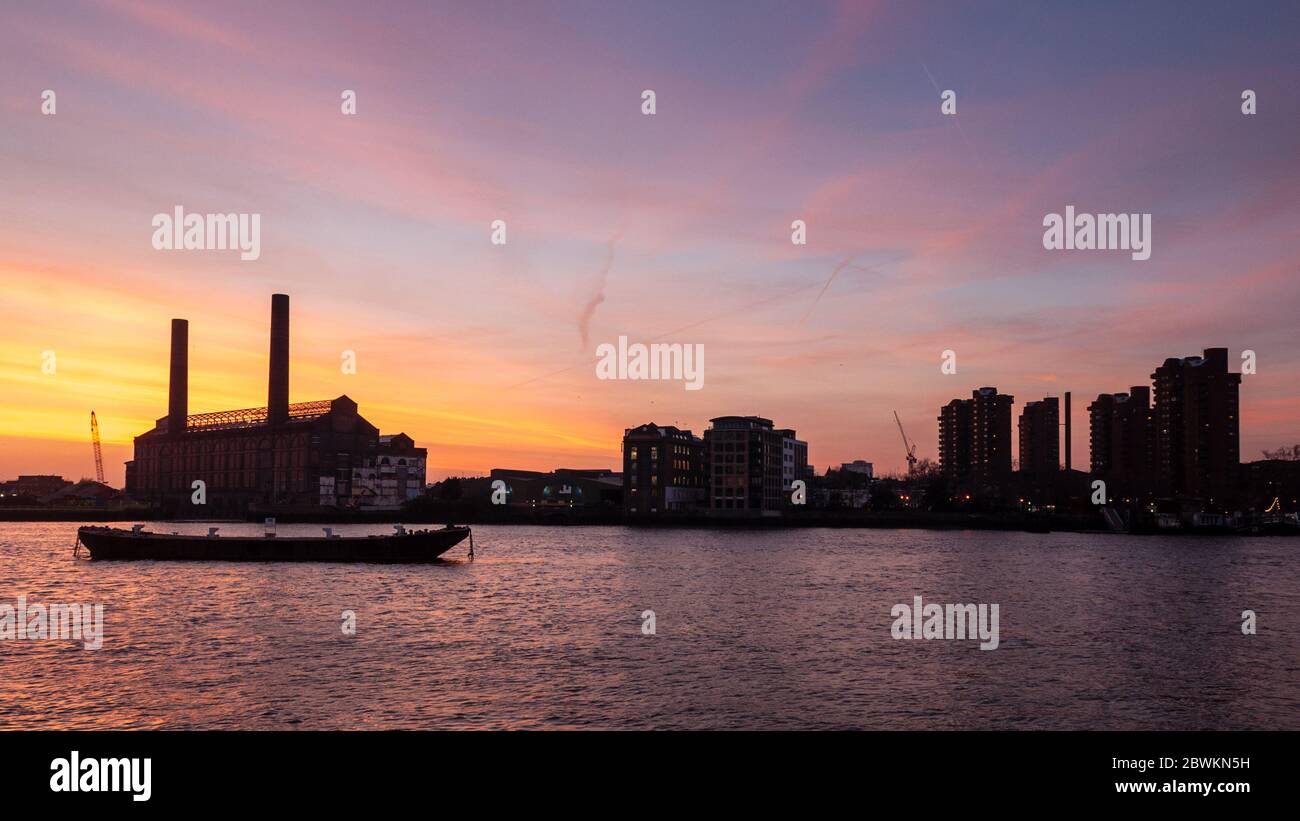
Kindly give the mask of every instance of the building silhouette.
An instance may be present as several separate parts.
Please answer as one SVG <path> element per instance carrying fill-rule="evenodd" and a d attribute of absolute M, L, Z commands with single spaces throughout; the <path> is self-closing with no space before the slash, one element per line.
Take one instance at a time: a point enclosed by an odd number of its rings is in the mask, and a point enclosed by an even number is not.
<path fill-rule="evenodd" d="M 712 512 L 757 515 L 771 514 L 781 511 L 786 506 L 784 457 L 786 439 L 794 439 L 794 431 L 774 429 L 772 420 L 755 416 L 722 416 L 710 420 L 711 424 L 703 436 L 708 464 L 709 507 Z"/>
<path fill-rule="evenodd" d="M 1201 498 L 1211 505 L 1222 504 L 1237 493 L 1240 468 L 1239 388 L 1242 374 L 1228 371 L 1228 349 L 1208 347 L 1201 356 L 1167 359 L 1151 376 L 1154 388 L 1154 458 L 1155 478 L 1161 490 L 1174 494 Z"/>
<path fill-rule="evenodd" d="M 650 423 L 626 430 L 623 439 L 623 502 L 625 513 L 644 515 L 686 511 L 704 506 L 706 502 L 706 470 L 704 441 L 689 430 Z"/>
<path fill-rule="evenodd" d="M 1012 469 L 1011 425 L 1013 396 L 998 393 L 995 387 L 984 387 L 973 391 L 970 400 L 954 399 L 941 409 L 939 417 L 939 433 L 940 469 L 945 476 L 959 485 L 964 485 L 982 492 L 995 491 L 1009 479 Z"/>
<path fill-rule="evenodd" d="M 874 477 L 874 468 L 873 463 L 859 459 L 852 462 L 840 463 L 839 471 L 865 476 L 868 480 Z"/>
<path fill-rule="evenodd" d="M 491 482 L 498 480 L 505 482 L 506 505 L 515 507 L 550 508 L 585 508 L 618 507 L 622 498 L 623 475 L 608 469 L 573 469 L 559 468 L 552 471 L 534 471 L 503 468 L 494 468 L 490 470 L 489 483 L 485 488 L 486 494 L 492 493 Z"/>
<path fill-rule="evenodd" d="M 1155 424 L 1151 400 L 1151 389 L 1147 386 L 1134 386 L 1126 393 L 1102 394 L 1089 406 L 1090 467 L 1092 475 L 1108 482 L 1108 494 L 1143 498 L 1155 489 L 1152 485 L 1155 455 Z"/>
<path fill-rule="evenodd" d="M 808 465 L 808 443 L 798 439 L 794 429 L 784 429 L 779 431 L 782 436 L 782 492 L 788 496 L 795 480 L 806 480 Z"/>
<path fill-rule="evenodd" d="M 358 414 L 358 405 L 345 394 L 334 399 L 290 404 L 289 399 L 289 296 L 273 294 L 267 406 L 188 415 L 188 321 L 172 319 L 168 414 L 134 440 L 134 459 L 126 463 L 126 491 L 135 500 L 155 503 L 167 512 L 243 514 L 255 509 L 270 511 L 290 507 L 393 507 L 424 492 L 427 451 L 404 434 L 381 436 L 378 429 Z M 203 481 L 203 505 L 194 504 L 197 481 Z"/>
<path fill-rule="evenodd" d="M 941 409 L 938 419 L 939 425 L 939 457 L 940 469 L 944 476 L 957 485 L 964 483 L 970 478 L 972 462 L 972 399 L 953 399 Z"/>
<path fill-rule="evenodd" d="M 0 497 L 26 497 L 32 499 L 48 496 L 75 484 L 60 475 L 36 474 L 34 475 L 19 475 L 16 480 L 0 481 Z"/>
<path fill-rule="evenodd" d="M 1041 400 L 1026 403 L 1019 418 L 1019 469 L 1023 472 L 1037 474 L 1054 473 L 1060 469 L 1060 406 L 1057 397 L 1048 397 Z"/>
<path fill-rule="evenodd" d="M 995 387 L 983 387 L 972 394 L 972 469 L 976 481 L 981 485 L 997 484 L 1005 480 L 1012 471 L 1012 456 L 1011 427 L 1013 396 L 998 393 Z"/>

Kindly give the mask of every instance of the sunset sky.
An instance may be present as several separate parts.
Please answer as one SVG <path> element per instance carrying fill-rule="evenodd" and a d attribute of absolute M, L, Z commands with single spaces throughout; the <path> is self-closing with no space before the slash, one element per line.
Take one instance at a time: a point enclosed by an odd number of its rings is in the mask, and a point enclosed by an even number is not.
<path fill-rule="evenodd" d="M 1300 85 L 1295 3 L 1185 3 L 1175 15 L 1146 3 L 484 3 L 104 2 L 7 4 L 0 19 L 0 480 L 24 473 L 93 474 L 88 415 L 98 413 L 109 482 L 120 486 L 132 439 L 166 413 L 169 319 L 190 319 L 190 413 L 265 405 L 271 292 L 292 295 L 292 402 L 349 395 L 383 432 L 405 431 L 430 450 L 429 481 L 493 468 L 617 467 L 623 429 L 650 421 L 701 430 L 718 414 L 760 414 L 799 431 L 818 470 L 857 458 L 876 462 L 878 473 L 905 466 L 894 409 L 925 457 L 935 458 L 939 406 L 988 384 L 1025 401 L 1075 392 L 1074 466 L 1087 468 L 1087 404 L 1098 394 L 1145 383 L 1162 360 L 1216 346 L 1256 351 L 1259 371 L 1242 382 L 1242 460 L 1300 440 Z M 1121 251 L 1044 251 L 1042 217 L 1070 205 L 1082 212 L 1152 213 L 1153 253 L 1144 263 Z M 706 386 L 596 380 L 595 347 L 618 339 L 704 344 Z M 155 251 L 150 219 L 179 205 L 188 211 L 261 213 L 261 259 L 241 262 L 236 251 Z M 957 116 L 940 114 L 940 90 L 957 92 Z M 507 246 L 488 242 L 494 219 L 508 222 Z M 793 219 L 808 222 L 808 245 L 790 244 Z M 939 373 L 942 350 L 957 352 L 957 375 Z M 342 90 L 357 91 L 357 115 L 340 113 Z M 1257 92 L 1258 114 L 1241 114 L 1242 90 Z M 42 90 L 57 92 L 57 114 L 41 115 Z M 657 114 L 641 114 L 642 90 L 657 92 Z M 356 351 L 358 373 L 340 373 L 342 351 Z M 57 373 L 41 372 L 45 350 L 57 355 Z"/>

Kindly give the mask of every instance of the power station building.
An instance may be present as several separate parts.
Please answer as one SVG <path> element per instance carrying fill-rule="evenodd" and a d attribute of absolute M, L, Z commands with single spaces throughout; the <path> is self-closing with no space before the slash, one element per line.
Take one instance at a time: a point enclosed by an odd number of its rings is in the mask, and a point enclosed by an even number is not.
<path fill-rule="evenodd" d="M 275 293 L 272 306 L 268 399 L 265 407 L 188 415 L 188 321 L 172 319 L 168 415 L 134 440 L 134 459 L 126 463 L 126 492 L 135 500 L 153 503 L 170 513 L 219 515 L 310 508 L 391 508 L 424 493 L 427 452 L 405 434 L 385 435 L 358 413 L 358 405 L 345 395 L 329 400 L 289 404 L 289 297 Z M 203 505 L 194 504 L 198 481 L 202 481 Z"/>

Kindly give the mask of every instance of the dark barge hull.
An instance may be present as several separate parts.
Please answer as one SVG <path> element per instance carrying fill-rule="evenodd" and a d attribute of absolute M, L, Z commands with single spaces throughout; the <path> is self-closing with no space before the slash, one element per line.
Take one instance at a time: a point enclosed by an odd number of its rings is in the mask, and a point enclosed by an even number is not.
<path fill-rule="evenodd" d="M 433 561 L 470 535 L 469 527 L 450 527 L 442 529 L 410 531 L 401 534 L 355 537 L 306 537 L 284 536 L 263 537 L 215 536 L 190 536 L 129 531 L 104 527 L 79 527 L 78 538 L 94 560 L 158 560 L 223 561 L 416 563 Z"/>

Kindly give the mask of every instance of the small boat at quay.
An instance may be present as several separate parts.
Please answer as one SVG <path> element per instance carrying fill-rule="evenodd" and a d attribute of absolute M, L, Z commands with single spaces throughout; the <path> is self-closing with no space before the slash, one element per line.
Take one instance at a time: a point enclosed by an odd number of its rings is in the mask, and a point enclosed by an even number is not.
<path fill-rule="evenodd" d="M 261 562 L 337 562 L 418 563 L 434 561 L 466 538 L 470 538 L 470 558 L 474 556 L 472 535 L 470 527 L 449 525 L 440 529 L 408 530 L 398 524 L 392 534 L 361 536 L 342 536 L 325 527 L 323 536 L 277 536 L 272 531 L 263 536 L 219 536 L 217 527 L 210 527 L 207 535 L 188 535 L 148 532 L 139 524 L 129 530 L 85 525 L 78 530 L 78 540 L 74 555 L 84 546 L 93 560 L 163 560 Z"/>

